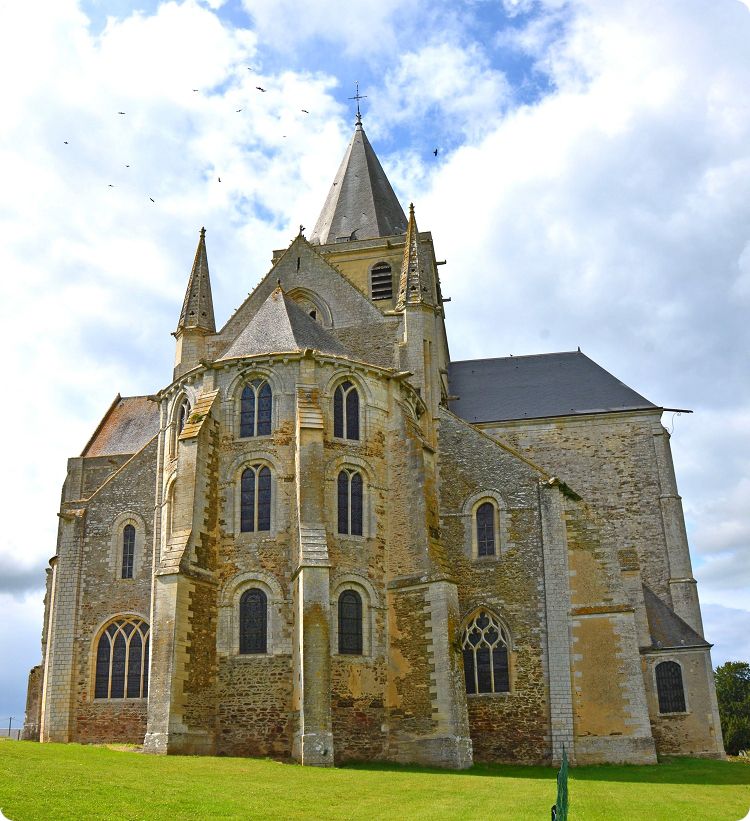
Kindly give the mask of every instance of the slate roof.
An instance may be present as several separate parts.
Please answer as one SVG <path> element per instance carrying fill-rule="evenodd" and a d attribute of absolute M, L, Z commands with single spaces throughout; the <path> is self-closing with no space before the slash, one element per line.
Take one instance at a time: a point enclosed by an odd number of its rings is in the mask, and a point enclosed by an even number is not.
<path fill-rule="evenodd" d="M 156 435 L 159 429 L 159 405 L 147 396 L 122 397 L 118 395 L 100 423 L 81 455 L 87 457 L 136 453 Z"/>
<path fill-rule="evenodd" d="M 302 351 L 308 348 L 337 355 L 350 356 L 349 351 L 293 301 L 285 296 L 281 288 L 276 288 L 268 297 L 248 324 L 237 337 L 220 359 L 224 360 L 239 357 L 271 353 Z"/>
<path fill-rule="evenodd" d="M 474 423 L 528 419 L 656 408 L 652 403 L 620 381 L 580 351 L 452 362 L 449 367 L 449 392 L 460 398 L 450 401 L 450 410 L 467 421 Z"/>
<path fill-rule="evenodd" d="M 403 234 L 407 227 L 407 221 L 404 213 L 358 118 L 354 133 L 310 238 L 312 244 L 325 244 L 343 240 L 361 240 Z"/>
<path fill-rule="evenodd" d="M 213 334 L 216 330 L 205 240 L 205 228 L 202 228 L 178 324 L 178 330 L 184 328 L 200 328 Z"/>
<path fill-rule="evenodd" d="M 669 649 L 687 647 L 710 647 L 711 645 L 678 616 L 648 587 L 644 583 L 643 590 L 647 619 L 653 647 L 657 649 Z"/>

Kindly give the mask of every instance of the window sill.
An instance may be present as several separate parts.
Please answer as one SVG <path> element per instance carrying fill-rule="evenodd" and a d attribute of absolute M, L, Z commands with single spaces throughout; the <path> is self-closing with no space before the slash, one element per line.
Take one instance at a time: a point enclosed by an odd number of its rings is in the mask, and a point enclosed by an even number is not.
<path fill-rule="evenodd" d="M 90 703 L 94 705 L 119 704 L 137 703 L 142 702 L 147 702 L 147 697 L 110 698 L 102 697 L 94 698 Z"/>
<path fill-rule="evenodd" d="M 513 695 L 513 691 L 498 691 L 500 692 L 486 693 L 476 693 L 472 694 L 466 693 L 467 699 L 479 699 L 504 697 L 508 697 Z"/>
<path fill-rule="evenodd" d="M 690 715 L 690 711 L 686 711 L 674 712 L 669 712 L 665 713 L 659 712 L 656 714 L 661 718 L 677 718 L 684 717 Z"/>

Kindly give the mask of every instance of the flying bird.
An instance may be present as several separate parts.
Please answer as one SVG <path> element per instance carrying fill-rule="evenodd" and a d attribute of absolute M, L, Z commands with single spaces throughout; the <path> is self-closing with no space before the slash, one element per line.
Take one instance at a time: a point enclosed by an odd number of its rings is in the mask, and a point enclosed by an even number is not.
<path fill-rule="evenodd" d="M 237 109 L 236 112 L 237 113 L 241 112 L 243 110 L 241 109 Z"/>
<path fill-rule="evenodd" d="M 69 144 L 68 141 L 64 141 L 63 140 L 64 144 L 68 145 Z"/>
<path fill-rule="evenodd" d="M 439 149 L 437 148 L 436 147 L 433 151 L 434 156 L 437 157 Z"/>
<path fill-rule="evenodd" d="M 127 113 L 123 111 L 121 111 L 116 112 L 120 115 L 124 115 Z"/>
<path fill-rule="evenodd" d="M 128 168 L 131 166 L 128 164 L 126 164 L 125 167 Z"/>
<path fill-rule="evenodd" d="M 149 197 L 150 201 L 153 203 L 156 201 L 153 198 Z"/>
<path fill-rule="evenodd" d="M 302 112 L 308 114 L 309 114 L 309 111 L 304 109 L 301 109 Z"/>
<path fill-rule="evenodd" d="M 116 187 L 112 184 L 109 184 L 108 187 Z"/>
<path fill-rule="evenodd" d="M 218 182 L 221 182 L 221 177 L 219 175 L 218 179 Z"/>
<path fill-rule="evenodd" d="M 191 90 L 194 92 L 198 92 L 200 90 L 195 88 Z"/>
<path fill-rule="evenodd" d="M 265 93 L 266 91 L 265 89 L 259 86 L 256 86 L 256 89 L 260 91 Z"/>

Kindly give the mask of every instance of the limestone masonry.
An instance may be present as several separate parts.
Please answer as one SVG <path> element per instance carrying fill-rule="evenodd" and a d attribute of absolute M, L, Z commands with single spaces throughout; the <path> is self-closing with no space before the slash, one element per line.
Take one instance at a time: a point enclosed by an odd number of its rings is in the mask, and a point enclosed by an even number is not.
<path fill-rule="evenodd" d="M 476 761 L 558 763 L 564 746 L 572 763 L 655 762 L 657 753 L 724 756 L 711 668 L 663 412 L 578 351 L 526 357 L 450 362 L 434 242 L 400 206 L 358 119 L 354 134 L 309 242 L 301 232 L 286 250 L 274 252 L 271 270 L 222 328 L 215 327 L 205 237 L 202 230 L 177 329 L 173 380 L 154 396 L 116 397 L 80 456 L 70 459 L 60 507 L 58 546 L 47 574 L 41 665 L 30 671 L 25 738 L 59 742 L 136 742 L 150 752 L 272 756 L 323 766 L 354 759 L 411 762 L 463 769 Z"/>

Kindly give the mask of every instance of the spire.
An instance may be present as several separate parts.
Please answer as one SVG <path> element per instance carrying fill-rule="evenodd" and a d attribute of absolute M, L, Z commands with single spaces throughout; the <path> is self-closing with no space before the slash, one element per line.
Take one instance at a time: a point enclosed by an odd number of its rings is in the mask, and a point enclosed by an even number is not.
<path fill-rule="evenodd" d="M 199 242 L 197 248 L 177 329 L 179 331 L 187 329 L 199 329 L 212 333 L 216 331 L 205 239 L 205 228 L 201 228 Z"/>
<path fill-rule="evenodd" d="M 403 310 L 407 304 L 418 304 L 424 302 L 430 302 L 421 252 L 419 246 L 419 239 L 415 216 L 414 205 L 410 203 L 409 212 L 409 217 L 400 278 L 398 298 L 396 306 L 396 310 Z"/>
<path fill-rule="evenodd" d="M 339 241 L 368 239 L 402 234 L 406 228 L 406 216 L 363 129 L 361 116 L 358 107 L 354 133 L 310 238 L 311 244 L 325 244 Z"/>

